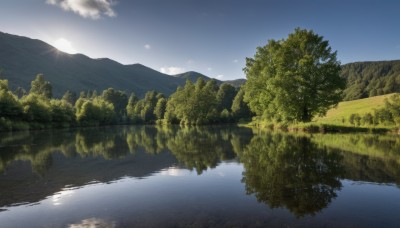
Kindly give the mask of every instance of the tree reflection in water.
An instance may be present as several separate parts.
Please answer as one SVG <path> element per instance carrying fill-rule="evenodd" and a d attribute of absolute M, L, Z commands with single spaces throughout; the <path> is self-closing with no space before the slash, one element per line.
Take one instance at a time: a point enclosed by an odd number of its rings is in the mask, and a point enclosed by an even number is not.
<path fill-rule="evenodd" d="M 268 204 L 271 208 L 281 207 L 285 207 L 298 217 L 309 215 L 313 215 L 325 208 L 336 196 L 336 191 L 340 190 L 342 186 L 340 180 L 343 174 L 342 157 L 339 153 L 329 152 L 324 148 L 319 148 L 306 137 L 297 137 L 290 135 L 266 133 L 258 136 L 254 136 L 250 143 L 244 150 L 240 160 L 244 166 L 243 178 L 242 180 L 246 185 L 246 190 L 248 194 L 254 194 L 259 201 Z"/>
<path fill-rule="evenodd" d="M 381 183 L 400 183 L 400 156 L 399 152 L 400 144 L 398 137 L 354 134 L 341 135 L 337 134 L 299 135 L 266 132 L 253 134 L 251 129 L 228 126 L 194 127 L 164 126 L 145 126 L 130 126 L 54 131 L 10 133 L 0 135 L 0 173 L 5 174 L 0 177 L 0 195 L 7 196 L 2 204 L 19 203 L 12 200 L 15 194 L 25 194 L 30 197 L 21 200 L 25 202 L 32 202 L 49 194 L 37 192 L 32 198 L 32 189 L 43 190 L 43 186 L 51 192 L 56 192 L 65 186 L 80 186 L 92 180 L 111 181 L 125 175 L 139 177 L 151 175 L 158 172 L 164 168 L 182 166 L 200 175 L 207 169 L 216 167 L 221 161 L 240 161 L 244 168 L 242 181 L 245 185 L 247 194 L 254 194 L 258 200 L 274 208 L 279 207 L 286 208 L 298 217 L 316 214 L 328 205 L 336 196 L 341 187 L 340 179 L 344 178 L 354 180 Z M 14 164 L 21 164 L 12 168 L 19 173 L 15 178 L 7 174 L 7 169 Z M 18 161 L 27 161 L 34 174 L 26 174 L 27 168 Z M 48 179 L 58 181 L 51 190 L 47 182 Z M 71 175 L 64 175 L 67 169 Z"/>

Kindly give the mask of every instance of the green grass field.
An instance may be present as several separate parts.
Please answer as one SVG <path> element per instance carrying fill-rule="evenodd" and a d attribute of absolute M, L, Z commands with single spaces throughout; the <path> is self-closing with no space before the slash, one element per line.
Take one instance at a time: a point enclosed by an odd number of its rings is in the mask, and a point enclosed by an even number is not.
<path fill-rule="evenodd" d="M 372 114 L 374 113 L 374 109 L 378 109 L 383 107 L 385 98 L 392 96 L 394 94 L 388 94 L 386 95 L 378 96 L 362 99 L 350 101 L 340 102 L 336 108 L 333 108 L 328 111 L 325 117 L 317 117 L 313 119 L 313 122 L 320 123 L 328 124 L 343 125 L 349 125 L 348 120 L 350 115 L 354 113 L 354 114 L 359 113 L 357 114 L 363 115 L 368 112 Z M 345 124 L 342 123 L 343 117 L 345 120 Z"/>

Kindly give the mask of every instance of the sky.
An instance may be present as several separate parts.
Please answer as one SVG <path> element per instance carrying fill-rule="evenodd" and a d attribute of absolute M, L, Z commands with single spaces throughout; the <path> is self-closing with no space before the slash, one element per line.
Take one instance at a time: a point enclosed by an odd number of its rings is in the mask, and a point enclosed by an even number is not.
<path fill-rule="evenodd" d="M 323 37 L 338 54 L 338 59 L 343 64 L 351 62 L 400 59 L 400 1 L 393 0 L 221 0 L 0 0 L 0 31 L 42 40 L 60 49 L 70 53 L 81 53 L 93 58 L 109 58 L 124 64 L 139 63 L 167 74 L 174 74 L 190 71 L 196 71 L 210 77 L 226 80 L 245 78 L 243 71 L 246 57 L 253 57 L 257 47 L 266 45 L 269 39 L 284 39 L 298 27 L 312 30 Z"/>

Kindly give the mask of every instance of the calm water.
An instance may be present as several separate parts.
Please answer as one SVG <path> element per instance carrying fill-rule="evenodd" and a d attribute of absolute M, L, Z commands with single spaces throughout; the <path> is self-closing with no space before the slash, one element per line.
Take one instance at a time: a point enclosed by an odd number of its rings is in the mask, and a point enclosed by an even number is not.
<path fill-rule="evenodd" d="M 400 136 L 318 134 L 314 135 L 295 135 L 278 133 L 254 132 L 249 129 L 230 127 L 159 128 L 150 126 L 120 127 L 5 134 L 0 135 L 0 227 L 267 227 L 398 227 L 400 223 Z"/>

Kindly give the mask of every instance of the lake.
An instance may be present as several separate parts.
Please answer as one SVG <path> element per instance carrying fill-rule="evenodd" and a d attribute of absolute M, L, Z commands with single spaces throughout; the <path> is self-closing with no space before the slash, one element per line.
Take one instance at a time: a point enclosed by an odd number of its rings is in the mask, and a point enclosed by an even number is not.
<path fill-rule="evenodd" d="M 119 126 L 115 127 L 8 133 L 0 134 L 0 227 L 311 227 L 398 227 L 400 223 L 400 137 L 392 135 L 348 134 L 297 134 L 266 132 L 230 126 L 196 127 Z"/>

